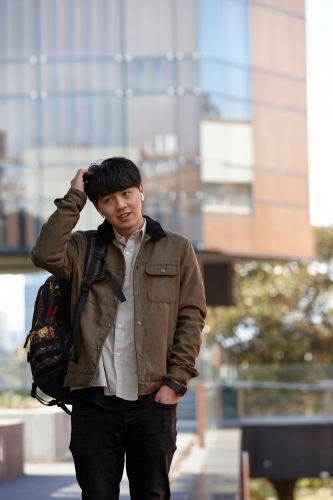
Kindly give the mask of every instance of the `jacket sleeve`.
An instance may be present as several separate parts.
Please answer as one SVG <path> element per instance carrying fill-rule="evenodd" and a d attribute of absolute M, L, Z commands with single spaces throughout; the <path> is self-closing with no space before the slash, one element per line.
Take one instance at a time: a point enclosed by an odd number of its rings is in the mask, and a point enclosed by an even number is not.
<path fill-rule="evenodd" d="M 72 230 L 78 222 L 80 216 L 80 212 L 83 208 L 86 202 L 86 195 L 78 189 L 70 189 L 62 199 L 56 199 L 55 202 L 57 209 L 43 226 L 31 253 L 31 259 L 35 266 L 43 268 L 51 273 L 64 278 L 71 282 L 74 271 L 77 267 L 81 258 L 79 249 L 82 244 L 83 235 L 79 233 L 72 234 Z"/>
<path fill-rule="evenodd" d="M 171 379 L 176 380 L 186 385 L 190 378 L 198 376 L 199 372 L 195 368 L 195 361 L 199 353 L 201 342 L 201 332 L 204 326 L 204 320 L 206 316 L 206 303 L 203 283 L 198 263 L 194 251 L 190 242 L 185 239 L 185 247 L 180 265 L 180 291 L 177 323 L 173 341 L 173 346 L 168 371 L 167 377 Z"/>

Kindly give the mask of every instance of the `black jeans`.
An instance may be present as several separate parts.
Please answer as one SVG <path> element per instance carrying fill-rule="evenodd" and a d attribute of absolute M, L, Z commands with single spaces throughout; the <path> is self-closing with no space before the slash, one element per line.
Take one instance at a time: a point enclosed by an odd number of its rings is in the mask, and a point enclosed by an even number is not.
<path fill-rule="evenodd" d="M 131 500 L 165 500 L 170 499 L 170 488 L 168 475 L 176 445 L 176 405 L 167 405 L 153 401 L 148 405 L 134 409 L 110 411 L 91 403 L 73 403 L 72 420 L 72 428 L 70 448 L 74 459 L 77 481 L 82 490 L 82 500 L 119 500 L 119 485 L 123 474 L 125 453 L 126 455 L 126 468 L 129 481 Z"/>

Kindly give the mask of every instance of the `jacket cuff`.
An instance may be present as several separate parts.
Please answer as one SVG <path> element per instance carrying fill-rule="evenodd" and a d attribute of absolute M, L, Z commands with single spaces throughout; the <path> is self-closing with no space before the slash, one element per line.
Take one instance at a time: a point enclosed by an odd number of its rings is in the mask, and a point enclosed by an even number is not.
<path fill-rule="evenodd" d="M 64 200 L 75 203 L 80 211 L 84 208 L 87 199 L 87 195 L 83 192 L 82 191 L 75 188 L 70 188 L 66 194 L 63 198 L 58 198 L 54 200 L 54 203 L 58 209 L 63 200 Z"/>
<path fill-rule="evenodd" d="M 187 385 L 188 381 L 192 378 L 199 376 L 199 372 L 195 369 L 192 370 L 191 374 L 186 371 L 182 370 L 178 368 L 170 367 L 168 371 L 166 379 L 167 378 L 172 380 L 176 380 L 179 382 L 184 385 Z"/>

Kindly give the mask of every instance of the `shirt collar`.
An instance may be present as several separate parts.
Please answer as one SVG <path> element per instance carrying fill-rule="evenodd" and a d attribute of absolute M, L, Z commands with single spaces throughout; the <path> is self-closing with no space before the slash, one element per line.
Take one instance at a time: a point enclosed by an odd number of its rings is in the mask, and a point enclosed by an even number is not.
<path fill-rule="evenodd" d="M 136 231 L 131 235 L 129 239 L 140 239 L 141 244 L 142 242 L 146 232 L 146 220 L 144 217 L 144 222 L 141 228 Z M 115 228 L 113 226 L 113 229 L 116 241 L 120 245 L 126 246 L 126 240 L 123 236 L 119 234 Z"/>

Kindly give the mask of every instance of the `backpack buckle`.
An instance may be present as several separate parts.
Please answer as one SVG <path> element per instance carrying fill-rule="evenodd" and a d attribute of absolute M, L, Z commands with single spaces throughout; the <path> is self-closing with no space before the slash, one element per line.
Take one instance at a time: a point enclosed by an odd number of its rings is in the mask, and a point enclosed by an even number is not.
<path fill-rule="evenodd" d="M 91 255 L 95 257 L 100 260 L 103 260 L 104 256 L 103 252 L 99 252 L 95 250 L 94 250 Z"/>
<path fill-rule="evenodd" d="M 91 288 L 92 282 L 86 279 L 84 279 L 82 283 L 82 290 L 87 291 Z"/>

